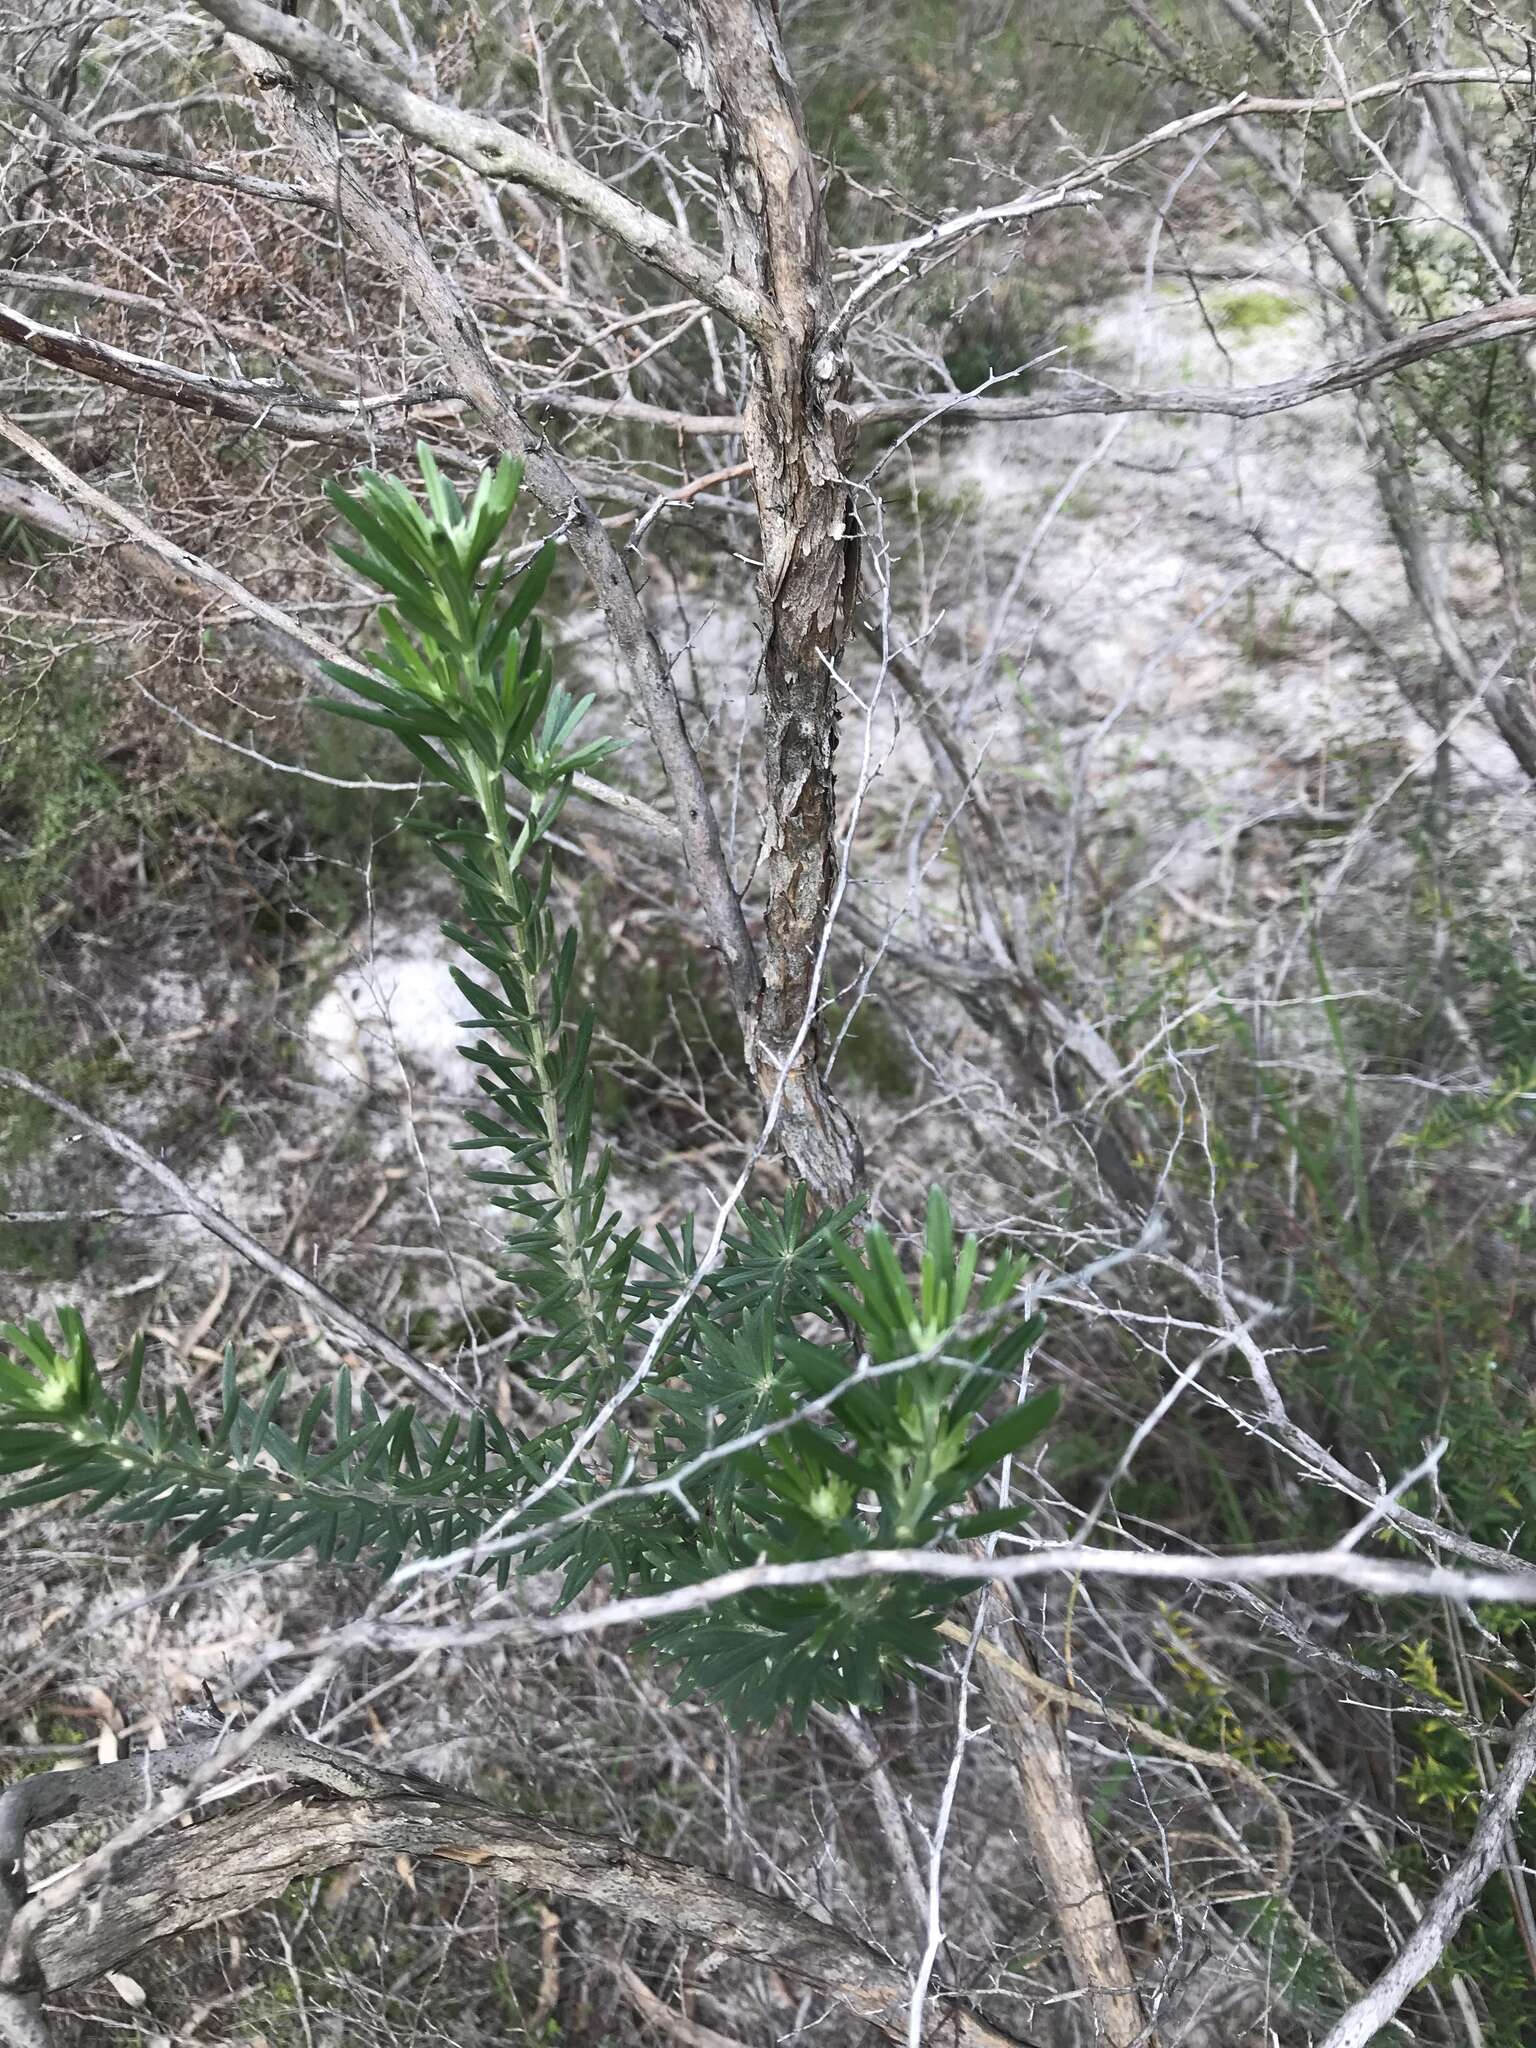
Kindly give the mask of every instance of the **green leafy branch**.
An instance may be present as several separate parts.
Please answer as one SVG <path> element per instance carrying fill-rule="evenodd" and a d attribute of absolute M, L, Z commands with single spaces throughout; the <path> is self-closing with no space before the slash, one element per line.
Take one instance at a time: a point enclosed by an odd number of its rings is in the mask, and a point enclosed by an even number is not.
<path fill-rule="evenodd" d="M 438 851 L 461 888 L 466 923 L 444 929 L 496 984 L 489 990 L 457 968 L 453 976 L 487 1038 L 465 1051 L 478 1065 L 486 1108 L 469 1113 L 473 1150 L 500 1149 L 508 1164 L 474 1176 L 498 1189 L 497 1202 L 522 1220 L 513 1249 L 536 1292 L 534 1322 L 548 1333 L 552 1369 L 559 1373 L 581 1362 L 617 1377 L 625 1332 L 643 1304 L 625 1293 L 633 1245 L 604 1206 L 609 1161 L 591 1162 L 592 1077 L 588 1065 L 593 1013 L 571 1005 L 576 933 L 559 940 L 548 902 L 552 873 L 546 841 L 577 772 L 593 769 L 616 750 L 613 740 L 578 738 L 593 699 L 573 699 L 557 683 L 533 610 L 549 583 L 556 551 L 547 541 L 513 582 L 502 543 L 517 502 L 523 468 L 508 458 L 483 477 L 466 509 L 423 443 L 418 452 L 428 502 L 425 508 L 395 479 L 364 471 L 360 496 L 330 486 L 331 500 L 363 545 L 336 547 L 339 557 L 394 599 L 378 616 L 386 648 L 374 656 L 372 674 L 330 663 L 328 671 L 365 701 L 330 705 L 335 712 L 394 732 L 426 771 L 473 803 L 475 825 L 445 838 Z M 506 800 L 509 774 L 529 794 L 526 816 L 515 826 Z M 543 851 L 532 882 L 521 872 L 530 855 Z"/>
<path fill-rule="evenodd" d="M 40 1324 L 0 1326 L 0 1336 L 24 1362 L 0 1358 L 0 1475 L 32 1470 L 38 1475 L 8 1489 L 5 1505 L 14 1509 L 76 1494 L 86 1509 L 162 1532 L 173 1549 L 201 1546 L 212 1557 L 282 1558 L 313 1550 L 325 1562 L 353 1563 L 364 1557 L 389 1569 L 410 1551 L 436 1554 L 470 1540 L 507 1509 L 527 1479 L 524 1447 L 491 1416 L 476 1414 L 462 1430 L 457 1417 L 436 1435 L 406 1406 L 383 1416 L 363 1389 L 355 1391 L 347 1368 L 303 1407 L 291 1432 L 278 1426 L 286 1375 L 274 1374 L 254 1408 L 237 1390 L 237 1359 L 226 1352 L 219 1412 L 211 1427 L 198 1422 L 182 1390 L 147 1407 L 141 1397 L 143 1340 L 132 1345 L 117 1396 L 106 1389 L 78 1314 L 66 1308 L 59 1315 L 64 1348 L 56 1350 Z"/>
<path fill-rule="evenodd" d="M 954 1549 L 1019 1525 L 1029 1508 L 993 1498 L 997 1469 L 1039 1437 L 1056 1409 L 1054 1392 L 985 1414 L 1015 1383 L 1040 1327 L 1011 1313 L 1020 1270 L 1005 1258 L 984 1278 L 976 1238 L 958 1241 L 945 1197 L 934 1189 L 915 1281 L 879 1227 L 854 1240 L 855 1205 L 816 1217 L 803 1187 L 776 1206 L 745 1210 L 706 1271 L 692 1221 L 646 1245 L 608 1207 L 609 1158 L 593 1142 L 592 1010 L 578 999 L 576 933 L 557 927 L 549 834 L 577 774 L 602 764 L 614 744 L 580 737 L 591 704 L 559 688 L 533 612 L 553 573 L 549 544 L 515 574 L 506 542 L 521 476 L 504 461 L 464 505 L 422 448 L 423 505 L 399 481 L 364 472 L 360 494 L 331 493 L 354 537 L 337 552 L 386 597 L 370 664 L 330 670 L 361 701 L 330 708 L 396 734 L 424 772 L 458 795 L 464 815 L 437 845 L 463 906 L 445 932 L 479 971 L 455 973 L 469 1011 L 480 1094 L 464 1147 L 492 1160 L 474 1171 L 509 1217 L 508 1253 L 531 1334 L 509 1363 L 551 1395 L 559 1420 L 531 1438 L 484 1415 L 435 1429 L 407 1404 L 382 1412 L 345 1370 L 290 1417 L 282 1372 L 251 1402 L 228 1355 L 216 1416 L 201 1421 L 183 1392 L 144 1400 L 142 1343 L 109 1389 L 75 1312 L 61 1311 L 57 1345 L 38 1324 L 0 1329 L 0 1461 L 10 1508 L 65 1498 L 221 1557 L 281 1558 L 304 1552 L 390 1571 L 406 1557 L 451 1561 L 462 1572 L 558 1571 L 566 1603 L 606 1570 L 616 1594 L 669 1592 L 757 1561 L 827 1561 L 865 1548 Z M 765 1589 L 672 1616 L 651 1631 L 650 1645 L 677 1667 L 680 1691 L 704 1690 L 740 1722 L 805 1716 L 816 1701 L 877 1705 L 889 1685 L 939 1654 L 938 1625 L 964 1586 L 914 1576 Z M 643 1391 L 621 1400 L 627 1362 L 643 1344 L 659 1349 Z"/>

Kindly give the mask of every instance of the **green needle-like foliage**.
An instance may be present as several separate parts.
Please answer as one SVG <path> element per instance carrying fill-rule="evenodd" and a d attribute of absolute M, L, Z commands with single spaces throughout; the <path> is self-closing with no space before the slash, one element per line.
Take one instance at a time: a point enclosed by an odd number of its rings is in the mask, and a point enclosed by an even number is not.
<path fill-rule="evenodd" d="M 6 1506 L 18 1507 L 70 1494 L 83 1496 L 88 1507 L 165 1532 L 173 1549 L 201 1545 L 213 1556 L 287 1557 L 311 1549 L 326 1561 L 352 1562 L 365 1555 L 391 1566 L 410 1550 L 438 1554 L 475 1540 L 531 1480 L 523 1448 L 493 1417 L 476 1416 L 462 1429 L 456 1418 L 436 1435 L 406 1407 L 383 1417 L 362 1389 L 355 1399 L 348 1369 L 300 1410 L 290 1433 L 276 1422 L 285 1389 L 284 1374 L 274 1375 L 255 1408 L 238 1393 L 236 1357 L 226 1353 L 220 1412 L 211 1429 L 197 1422 L 183 1392 L 147 1408 L 140 1399 L 143 1345 L 136 1341 L 115 1399 L 103 1386 L 79 1317 L 68 1308 L 59 1314 L 66 1349 L 56 1353 L 40 1325 L 0 1327 L 0 1336 L 33 1365 L 33 1374 L 0 1360 L 6 1415 L 0 1430 L 0 1472 L 36 1472 L 7 1493 Z"/>
<path fill-rule="evenodd" d="M 545 1339 L 554 1375 L 583 1364 L 582 1392 L 598 1399 L 617 1376 L 626 1334 L 645 1302 L 628 1288 L 634 1238 L 622 1236 L 604 1201 L 609 1162 L 591 1159 L 590 1011 L 572 1004 L 576 933 L 560 938 L 548 906 L 551 872 L 545 840 L 578 772 L 595 767 L 616 749 L 614 741 L 578 739 L 592 699 L 572 700 L 556 683 L 533 610 L 551 578 L 555 550 L 547 542 L 511 581 L 505 551 L 486 572 L 516 508 L 522 466 L 509 460 L 483 476 L 466 510 L 423 444 L 418 451 L 428 504 L 424 507 L 396 480 L 365 471 L 360 497 L 331 486 L 332 501 L 363 543 L 336 553 L 393 599 L 378 621 L 388 648 L 375 655 L 373 675 L 332 664 L 333 676 L 367 701 L 330 708 L 394 732 L 426 770 L 471 801 L 471 822 L 438 849 L 462 893 L 464 922 L 446 932 L 482 970 L 490 987 L 456 969 L 455 978 L 485 1038 L 465 1050 L 478 1066 L 485 1107 L 470 1113 L 471 1148 L 502 1153 L 504 1163 L 476 1174 L 518 1220 L 511 1246 L 532 1296 L 530 1321 Z M 509 774 L 526 792 L 525 820 L 514 828 L 505 790 Z"/>
<path fill-rule="evenodd" d="M 637 1574 L 651 1591 L 750 1564 L 832 1558 L 863 1549 L 920 1549 L 966 1545 L 1025 1520 L 1029 1507 L 979 1509 L 974 1505 L 998 1464 L 1040 1436 L 1057 1409 L 1054 1389 L 1016 1406 L 988 1426 L 978 1419 L 983 1402 L 1009 1386 L 1041 1330 L 1036 1319 L 1007 1324 L 997 1315 L 1016 1289 L 1018 1272 L 1007 1260 L 976 1290 L 977 1242 L 968 1237 L 957 1251 L 947 1201 L 936 1188 L 929 1197 L 927 1240 L 916 1295 L 909 1290 L 889 1236 L 872 1227 L 862 1249 L 834 1240 L 842 1282 L 826 1281 L 823 1309 L 842 1309 L 858 1335 L 853 1345 L 798 1336 L 792 1321 L 757 1308 L 706 1329 L 704 1361 L 685 1386 L 669 1388 L 660 1464 L 675 1473 L 698 1522 L 678 1520 L 678 1546 L 661 1573 Z M 652 1644 L 681 1665 L 681 1690 L 710 1692 L 739 1722 L 758 1722 L 787 1705 L 799 1724 L 817 1700 L 877 1707 L 891 1681 L 940 1651 L 935 1625 L 958 1596 L 954 1583 L 903 1577 L 753 1591 L 722 1609 L 685 1612 L 652 1630 Z M 697 1470 L 701 1446 L 722 1430 L 721 1416 L 737 1436 L 759 1432 L 759 1441 L 731 1452 L 723 1467 Z"/>
<path fill-rule="evenodd" d="M 530 1336 L 511 1364 L 544 1388 L 562 1419 L 532 1439 L 483 1416 L 435 1430 L 408 1405 L 382 1412 L 346 1372 L 291 1415 L 281 1372 L 250 1402 L 228 1356 L 217 1417 L 200 1420 L 182 1392 L 145 1403 L 139 1343 L 110 1391 L 75 1312 L 61 1311 L 57 1345 L 37 1323 L 0 1330 L 0 1475 L 14 1475 L 5 1506 L 66 1497 L 218 1556 L 284 1557 L 303 1552 L 390 1569 L 407 1555 L 456 1559 L 456 1570 L 558 1570 L 567 1602 L 604 1571 L 616 1592 L 679 1592 L 755 1562 L 813 1564 L 863 1550 L 957 1548 L 1019 1524 L 1029 1507 L 997 1504 L 994 1475 L 1048 1426 L 1055 1393 L 1014 1404 L 1010 1393 L 1039 1327 L 1010 1313 L 1020 1273 L 1007 1259 L 982 1280 L 976 1239 L 957 1242 L 946 1199 L 934 1189 L 916 1283 L 879 1227 L 855 1239 L 856 1206 L 814 1217 L 804 1188 L 776 1207 L 744 1211 L 713 1267 L 702 1275 L 692 1222 L 646 1246 L 607 1207 L 608 1160 L 592 1138 L 591 1010 L 577 996 L 577 936 L 554 916 L 549 832 L 577 775 L 601 765 L 614 743 L 579 737 L 590 707 L 557 687 L 533 612 L 554 568 L 549 544 L 515 575 L 505 546 L 521 472 L 505 460 L 464 506 L 422 447 L 423 504 L 399 481 L 364 472 L 360 495 L 331 494 L 356 539 L 336 552 L 387 597 L 369 666 L 331 669 L 361 702 L 331 708 L 395 733 L 422 769 L 461 797 L 464 821 L 438 847 L 461 893 L 460 921 L 444 929 L 475 970 L 459 971 L 481 1094 L 465 1143 L 509 1218 L 508 1255 Z M 948 1580 L 873 1577 L 751 1592 L 679 1611 L 649 1633 L 652 1647 L 676 1666 L 680 1692 L 705 1691 L 740 1723 L 763 1723 L 786 1707 L 799 1723 L 816 1701 L 867 1705 L 939 1651 L 936 1623 L 964 1590 Z M 614 1395 L 665 1318 L 667 1339 L 639 1393 L 612 1415 Z"/>

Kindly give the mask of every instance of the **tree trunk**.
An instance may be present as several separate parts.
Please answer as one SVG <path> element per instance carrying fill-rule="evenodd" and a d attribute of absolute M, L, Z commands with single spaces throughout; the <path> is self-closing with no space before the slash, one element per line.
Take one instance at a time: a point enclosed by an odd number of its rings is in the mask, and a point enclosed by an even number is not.
<path fill-rule="evenodd" d="M 1113 2048 L 1157 2048 L 1142 2011 L 1135 1982 L 1083 1808 L 1074 1784 L 1061 1712 L 1010 1675 L 1008 1661 L 1034 1662 L 1016 1635 L 1005 1643 L 996 1619 L 989 1619 L 988 1638 L 1004 1655 L 979 1657 L 975 1670 L 994 1726 L 1014 1761 L 1029 1842 L 1055 1918 L 1063 1952 L 1074 1986 L 1085 1995 L 1095 2039 Z M 1008 1588 L 997 1587 L 995 1615 L 1012 1612 Z"/>
<path fill-rule="evenodd" d="M 763 979 L 749 1053 L 765 1101 L 779 1100 L 780 1136 L 796 1170 L 826 1201 L 843 1201 L 862 1176 L 862 1151 L 853 1125 L 824 1085 L 816 1014 L 820 963 L 837 879 L 835 758 L 838 717 L 836 672 L 848 639 L 860 565 L 856 527 L 844 471 L 849 431 L 837 406 L 849 393 L 850 362 L 843 346 L 823 343 L 833 324 L 828 241 L 818 176 L 784 55 L 773 0 L 688 0 L 688 27 L 659 23 L 705 103 L 709 136 L 720 165 L 721 214 L 733 273 L 761 290 L 776 309 L 778 330 L 758 342 L 745 431 L 761 524 L 762 681 L 768 806 Z"/>

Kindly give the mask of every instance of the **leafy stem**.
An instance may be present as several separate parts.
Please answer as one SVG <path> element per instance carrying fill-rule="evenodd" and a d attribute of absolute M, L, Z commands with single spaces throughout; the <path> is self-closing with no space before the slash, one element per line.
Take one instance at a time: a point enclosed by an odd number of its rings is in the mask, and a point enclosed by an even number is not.
<path fill-rule="evenodd" d="M 460 889 L 461 922 L 443 928 L 479 972 L 453 971 L 478 1035 L 463 1047 L 480 1081 L 464 1147 L 490 1156 L 473 1174 L 514 1221 L 509 1237 L 529 1333 L 509 1367 L 559 1389 L 567 1418 L 530 1442 L 483 1413 L 435 1432 L 405 1404 L 383 1414 L 344 1371 L 283 1427 L 284 1375 L 274 1375 L 254 1407 L 238 1393 L 235 1357 L 227 1356 L 219 1416 L 201 1423 L 184 1395 L 141 1403 L 142 1346 L 134 1347 L 116 1395 L 103 1384 L 78 1315 L 62 1310 L 57 1346 L 38 1324 L 1 1331 L 0 1466 L 11 1506 L 70 1496 L 218 1555 L 368 1560 L 389 1569 L 409 1552 L 455 1562 L 454 1568 L 558 1572 L 567 1603 L 603 1571 L 615 1590 L 673 1591 L 762 1560 L 806 1562 L 888 1547 L 938 1551 L 1019 1524 L 1029 1506 L 987 1506 L 991 1474 L 1044 1430 L 1056 1408 L 1053 1391 L 983 1416 L 1012 1383 L 1039 1331 L 1012 1311 L 1020 1269 L 1005 1257 L 983 1278 L 976 1239 L 958 1240 L 945 1198 L 933 1189 L 915 1283 L 878 1225 L 853 1242 L 853 1207 L 813 1218 L 805 1190 L 741 1217 L 715 1264 L 700 1277 L 692 1222 L 644 1247 L 607 1206 L 609 1154 L 593 1149 L 592 1009 L 575 998 L 576 932 L 556 930 L 549 837 L 577 773 L 603 761 L 613 743 L 579 737 L 589 706 L 558 688 L 533 610 L 554 566 L 547 545 L 516 575 L 504 547 L 520 473 L 504 461 L 464 506 L 423 448 L 424 505 L 399 481 L 364 472 L 361 493 L 331 492 L 356 541 L 337 552 L 387 597 L 369 666 L 332 668 L 357 701 L 329 707 L 389 732 L 464 805 L 462 825 L 439 836 L 438 853 Z M 677 1667 L 680 1692 L 704 1690 L 738 1722 L 764 1722 L 785 1708 L 801 1725 L 815 1702 L 869 1706 L 937 1653 L 939 1619 L 961 1594 L 953 1583 L 909 1576 L 759 1589 L 675 1612 L 647 1640 Z M 608 1423 L 634 1337 L 669 1313 L 665 1352 L 630 1412 Z M 576 1456 L 600 1417 L 609 1466 Z M 527 793 L 520 820 L 508 808 L 508 777 Z"/>
<path fill-rule="evenodd" d="M 590 1234 L 585 1230 L 577 1174 L 573 1168 L 564 1112 L 565 1091 L 543 1009 L 543 988 L 537 949 L 530 944 L 530 924 L 519 905 L 516 850 L 541 838 L 546 827 L 538 797 L 534 798 L 526 824 L 513 842 L 502 779 L 477 760 L 472 765 L 471 785 L 485 825 L 485 836 L 509 947 L 508 959 L 517 978 L 525 1019 L 524 1050 L 542 1124 L 544 1166 L 553 1199 L 558 1259 L 573 1292 L 588 1354 L 611 1383 L 621 1377 L 622 1357 L 611 1342 L 589 1256 Z"/>

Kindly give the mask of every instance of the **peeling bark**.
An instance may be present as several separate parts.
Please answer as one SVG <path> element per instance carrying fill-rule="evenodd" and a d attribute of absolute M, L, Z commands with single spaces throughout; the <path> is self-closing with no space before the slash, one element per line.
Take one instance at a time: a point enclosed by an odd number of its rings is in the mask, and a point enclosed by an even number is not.
<path fill-rule="evenodd" d="M 720 211 L 731 272 L 773 303 L 778 326 L 758 341 L 744 427 L 761 524 L 762 687 L 768 804 L 767 901 L 761 987 L 749 1052 L 764 1098 L 782 1091 L 780 1134 L 797 1172 L 827 1201 L 844 1201 L 862 1179 L 862 1152 L 855 1128 L 828 1090 L 820 1072 L 817 972 L 837 877 L 835 759 L 838 717 L 836 671 L 847 643 L 859 573 L 859 541 L 844 469 L 852 429 L 846 413 L 851 363 L 841 343 L 834 343 L 828 236 L 818 175 L 784 54 L 774 0 L 688 0 L 686 26 L 662 25 L 705 105 L 708 133 L 719 164 Z"/>

